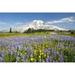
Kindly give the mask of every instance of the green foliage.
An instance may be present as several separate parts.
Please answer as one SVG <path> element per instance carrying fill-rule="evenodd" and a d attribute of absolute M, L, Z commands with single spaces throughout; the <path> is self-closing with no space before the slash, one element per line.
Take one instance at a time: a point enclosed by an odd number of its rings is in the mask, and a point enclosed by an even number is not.
<path fill-rule="evenodd" d="M 30 28 L 26 31 L 24 32 L 28 33 L 31 33 L 35 30 L 32 28 Z"/>
<path fill-rule="evenodd" d="M 9 32 L 12 33 L 12 29 L 11 27 Z"/>
<path fill-rule="evenodd" d="M 71 34 L 74 34 L 75 32 L 73 31 L 71 31 Z"/>
<path fill-rule="evenodd" d="M 66 48 L 63 52 L 64 58 L 64 62 L 75 62 L 75 51 L 73 50 L 66 50 Z"/>
<path fill-rule="evenodd" d="M 26 32 L 25 30 L 24 33 L 30 33 L 41 32 L 53 32 L 55 30 L 48 30 L 42 29 L 34 30 L 33 28 L 29 28 Z"/>
<path fill-rule="evenodd" d="M 5 54 L 4 59 L 5 62 L 16 62 L 16 57 L 12 54 L 13 55 L 9 54 Z"/>

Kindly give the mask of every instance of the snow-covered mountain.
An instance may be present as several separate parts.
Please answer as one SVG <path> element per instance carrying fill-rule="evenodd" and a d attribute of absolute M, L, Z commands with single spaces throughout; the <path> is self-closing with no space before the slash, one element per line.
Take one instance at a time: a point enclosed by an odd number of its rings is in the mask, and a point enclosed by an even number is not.
<path fill-rule="evenodd" d="M 29 29 L 29 28 L 33 28 L 35 30 L 41 29 L 50 30 L 58 30 L 67 31 L 68 29 L 61 28 L 57 26 L 49 24 L 46 24 L 44 21 L 40 20 L 33 20 L 32 22 L 28 24 L 22 25 L 15 27 L 12 28 L 12 31 L 23 32 Z M 3 32 L 8 32 L 10 28 L 8 29 L 3 30 Z"/>
<path fill-rule="evenodd" d="M 52 30 L 58 30 L 67 31 L 67 29 L 61 28 L 57 26 L 53 25 L 45 24 L 44 21 L 40 20 L 33 20 L 33 22 L 31 22 L 31 23 L 27 25 L 23 25 L 18 27 L 16 27 L 13 29 L 14 31 L 23 32 L 30 28 L 33 28 L 35 30 L 41 29 Z"/>

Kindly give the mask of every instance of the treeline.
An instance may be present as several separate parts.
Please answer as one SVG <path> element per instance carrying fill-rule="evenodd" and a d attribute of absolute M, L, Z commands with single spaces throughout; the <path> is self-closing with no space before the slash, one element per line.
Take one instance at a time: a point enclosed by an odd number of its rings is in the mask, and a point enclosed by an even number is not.
<path fill-rule="evenodd" d="M 69 30 L 68 32 L 72 33 L 70 34 L 75 34 L 75 30 Z"/>
<path fill-rule="evenodd" d="M 24 31 L 23 33 L 28 33 L 41 32 L 49 32 L 47 31 L 54 32 L 59 32 L 64 33 L 62 32 L 66 33 L 75 34 L 75 30 L 62 31 L 57 30 L 59 31 L 52 30 L 40 29 L 34 30 L 33 28 L 29 28 L 29 29 Z M 12 28 L 10 28 L 9 33 L 21 33 L 17 31 L 13 31 Z"/>
<path fill-rule="evenodd" d="M 44 32 L 51 31 L 55 31 L 53 30 L 49 30 L 41 29 L 35 30 L 32 28 L 30 28 L 26 30 L 22 33 L 29 33 L 40 32 Z M 10 28 L 9 33 L 21 33 L 17 31 L 13 31 L 12 28 Z"/>
<path fill-rule="evenodd" d="M 24 31 L 24 33 L 29 33 L 40 32 L 45 32 L 49 31 L 53 31 L 55 30 L 51 30 L 39 29 L 35 30 L 32 28 L 27 29 L 29 30 Z"/>

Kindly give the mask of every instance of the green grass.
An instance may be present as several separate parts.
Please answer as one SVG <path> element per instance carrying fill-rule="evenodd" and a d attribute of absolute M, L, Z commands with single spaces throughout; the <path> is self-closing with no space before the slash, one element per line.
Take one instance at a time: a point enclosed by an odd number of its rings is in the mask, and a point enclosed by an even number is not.
<path fill-rule="evenodd" d="M 17 37 L 22 36 L 34 36 L 39 35 L 37 36 L 42 35 L 40 36 L 45 35 L 50 35 L 51 32 L 50 31 L 42 32 L 44 31 L 40 32 L 36 32 L 32 33 L 34 32 L 30 33 L 0 33 L 0 38 L 13 37 L 19 36 Z M 67 33 L 63 32 L 54 32 L 57 33 L 59 35 L 71 36 L 75 37 L 75 34 L 72 34 L 68 32 Z"/>
<path fill-rule="evenodd" d="M 70 32 L 57 32 L 57 34 L 62 35 L 69 36 L 71 36 L 75 37 L 75 33 L 71 34 Z"/>
<path fill-rule="evenodd" d="M 75 34 L 62 34 L 66 36 L 71 36 L 75 37 Z"/>
<path fill-rule="evenodd" d="M 11 54 L 6 54 L 4 57 L 5 62 L 16 62 L 16 56 L 15 58 L 14 54 L 10 55 Z"/>
<path fill-rule="evenodd" d="M 22 36 L 30 36 L 43 35 L 49 35 L 51 33 L 49 32 L 37 32 L 33 33 L 0 33 L 0 38 L 13 37 L 19 36 L 17 37 Z"/>

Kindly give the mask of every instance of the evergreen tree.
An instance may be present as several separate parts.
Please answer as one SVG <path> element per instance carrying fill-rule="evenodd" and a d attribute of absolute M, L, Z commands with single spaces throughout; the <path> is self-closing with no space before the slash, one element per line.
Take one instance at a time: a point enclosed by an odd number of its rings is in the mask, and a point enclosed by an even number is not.
<path fill-rule="evenodd" d="M 12 29 L 11 27 L 9 32 L 12 33 Z"/>

